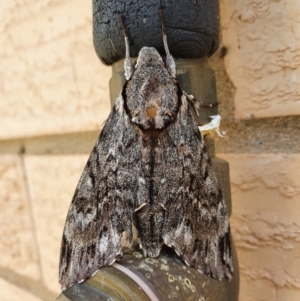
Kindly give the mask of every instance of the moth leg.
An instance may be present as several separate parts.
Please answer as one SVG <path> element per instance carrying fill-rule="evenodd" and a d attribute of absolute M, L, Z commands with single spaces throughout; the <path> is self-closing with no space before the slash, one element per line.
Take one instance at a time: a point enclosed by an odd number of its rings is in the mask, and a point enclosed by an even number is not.
<path fill-rule="evenodd" d="M 162 27 L 162 35 L 164 47 L 166 55 L 166 64 L 169 71 L 174 79 L 176 76 L 176 67 L 175 62 L 169 50 L 167 40 L 166 30 L 165 25 L 164 18 L 162 10 L 159 11 Z"/>
<path fill-rule="evenodd" d="M 195 108 L 196 109 L 200 109 L 200 107 L 204 107 L 211 108 L 215 106 L 219 105 L 219 102 L 211 103 L 206 103 L 200 102 L 191 94 L 189 94 L 185 91 L 183 91 L 183 93 L 186 97 L 189 102 L 192 103 Z"/>
<path fill-rule="evenodd" d="M 199 105 L 200 107 L 204 107 L 211 108 L 215 106 L 219 105 L 219 102 L 211 103 L 206 104 L 208 103 L 204 103 L 200 102 Z"/>
<path fill-rule="evenodd" d="M 120 15 L 120 19 L 122 27 L 125 43 L 125 49 L 126 49 L 124 65 L 125 75 L 126 80 L 129 80 L 132 75 L 133 71 L 132 63 L 130 58 L 129 43 L 127 32 L 125 26 L 124 19 L 123 15 Z"/>
<path fill-rule="evenodd" d="M 187 92 L 183 90 L 183 93 L 186 98 L 193 107 L 196 114 L 199 118 L 199 111 L 202 107 L 211 108 L 219 105 L 219 102 L 209 103 L 205 103 L 201 102 L 195 98 L 192 94 L 188 94 Z"/>

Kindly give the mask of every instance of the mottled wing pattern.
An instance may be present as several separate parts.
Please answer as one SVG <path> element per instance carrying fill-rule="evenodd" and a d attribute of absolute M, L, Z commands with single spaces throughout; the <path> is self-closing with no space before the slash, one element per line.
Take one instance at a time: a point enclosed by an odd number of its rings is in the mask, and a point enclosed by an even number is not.
<path fill-rule="evenodd" d="M 182 95 L 182 105 L 175 122 L 168 127 L 168 139 L 163 140 L 167 143 L 163 147 L 165 151 L 166 184 L 163 188 L 165 194 L 162 201 L 166 209 L 163 230 L 163 239 L 165 244 L 175 249 L 187 264 L 207 275 L 221 280 L 225 275 L 230 278 L 233 271 L 231 253 L 229 221 L 220 185 L 213 168 L 212 164 L 204 145 L 203 139 L 190 113 L 186 98 Z"/>
<path fill-rule="evenodd" d="M 123 231 L 127 231 L 127 240 L 130 245 L 132 238 L 132 215 L 135 208 L 139 206 L 135 197 L 140 158 L 139 143 L 139 137 L 124 110 L 123 97 L 120 95 L 98 139 L 81 176 L 69 209 L 63 234 L 60 258 L 59 280 L 63 289 L 85 280 L 95 274 L 100 267 L 113 263 L 117 257 L 121 255 L 121 236 Z"/>

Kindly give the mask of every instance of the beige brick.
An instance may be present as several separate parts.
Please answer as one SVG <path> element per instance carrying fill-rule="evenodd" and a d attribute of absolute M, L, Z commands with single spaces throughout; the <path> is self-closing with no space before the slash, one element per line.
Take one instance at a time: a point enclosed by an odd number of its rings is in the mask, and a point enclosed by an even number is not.
<path fill-rule="evenodd" d="M 225 64 L 227 73 L 236 89 L 235 100 L 235 118 L 264 117 L 295 115 L 300 115 L 300 87 L 299 83 L 300 73 L 300 26 L 299 27 L 300 4 L 299 0 L 281 1 L 264 0 L 266 1 L 220 0 L 221 25 L 223 45 L 228 48 L 228 53 L 225 57 Z"/>
<path fill-rule="evenodd" d="M 66 133 L 99 129 L 110 111 L 108 81 L 111 75 L 111 68 L 101 64 L 94 51 L 92 35 L 92 1 L 81 0 L 51 1 L 47 0 L 33 1 L 2 1 L 1 5 L 0 32 L 0 73 L 1 80 L 0 91 L 0 102 L 0 139 L 47 134 Z"/>
<path fill-rule="evenodd" d="M 27 171 L 33 207 L 35 221 L 38 226 L 36 230 L 38 238 L 42 267 L 44 281 L 47 287 L 51 290 L 58 293 L 60 289 L 58 282 L 58 272 L 59 256 L 61 240 L 65 220 L 70 203 L 78 181 L 88 157 L 87 155 L 58 155 L 54 156 L 47 155 L 43 156 L 26 156 L 25 162 Z"/>
<path fill-rule="evenodd" d="M 17 301 L 21 300 L 28 301 L 43 301 L 25 290 L 14 285 L 0 278 L 0 300 L 3 301 Z"/>
<path fill-rule="evenodd" d="M 246 277 L 241 277 L 240 284 L 240 288 L 239 301 L 283 301 L 280 299 L 276 299 L 276 289 L 273 284 L 272 281 L 270 281 L 266 279 L 254 279 Z M 295 301 L 298 299 L 293 299 L 295 300 L 289 300 L 291 301 Z"/>
<path fill-rule="evenodd" d="M 26 276 L 32 279 L 39 279 L 40 276 L 37 257 L 37 246 L 35 242 L 35 238 L 34 229 L 31 211 L 27 196 L 23 175 L 23 171 L 21 161 L 19 155 L 0 155 L 0 210 L 1 214 L 0 223 L 0 267 L 9 269 L 20 275 Z"/>
<path fill-rule="evenodd" d="M 299 289 L 291 288 L 278 288 L 276 294 L 277 292 L 277 300 L 284 301 L 294 301 L 299 300 L 300 292 L 300 290 Z"/>
<path fill-rule="evenodd" d="M 300 221 L 299 217 L 300 207 L 299 199 L 300 195 L 300 155 L 269 154 L 259 155 L 233 154 L 220 154 L 222 158 L 229 161 L 233 201 L 231 223 L 233 235 L 237 248 L 241 273 L 241 296 L 246 296 L 252 288 L 252 281 L 269 281 L 270 285 L 266 286 L 266 290 L 271 294 L 271 287 L 278 288 L 292 288 L 293 293 L 298 292 L 300 288 Z M 264 299 L 253 297 L 240 300 L 283 300 L 282 298 L 268 297 Z M 258 283 L 263 294 L 263 285 Z"/>

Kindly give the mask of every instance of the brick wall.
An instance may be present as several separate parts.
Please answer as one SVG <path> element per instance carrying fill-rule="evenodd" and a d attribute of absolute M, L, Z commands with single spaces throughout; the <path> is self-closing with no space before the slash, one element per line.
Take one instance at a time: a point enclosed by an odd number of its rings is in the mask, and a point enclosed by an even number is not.
<path fill-rule="evenodd" d="M 0 195 L 0 226 L 1 230 L 0 247 L 0 300 L 54 300 L 60 290 L 58 283 L 58 262 L 61 237 L 67 210 L 78 180 L 93 144 L 100 129 L 110 110 L 108 83 L 111 72 L 110 68 L 102 65 L 94 52 L 92 38 L 92 1 L 80 0 L 72 1 L 26 0 L 16 1 L 1 1 L 0 36 L 1 41 L 0 54 Z"/>
<path fill-rule="evenodd" d="M 110 68 L 101 65 L 94 52 L 92 42 L 92 14 L 91 1 L 81 0 L 39 0 L 13 0 L 0 2 L 0 74 L 1 78 L 0 95 L 0 300 L 54 300 L 60 290 L 57 281 L 60 241 L 67 210 L 81 172 L 102 125 L 110 110 L 108 83 L 111 72 Z M 218 52 L 209 62 L 216 72 L 220 112 L 223 117 L 222 131 L 226 131 L 228 138 L 221 139 L 216 136 L 216 147 L 219 155 L 230 162 L 233 204 L 232 225 L 234 238 L 237 246 L 241 272 L 240 301 L 295 301 L 300 299 L 300 183 L 300 143 L 297 137 L 300 127 L 299 110 L 300 96 L 297 78 L 300 68 L 299 22 L 297 18 L 300 8 L 297 1 L 263 1 L 221 0 L 222 41 L 228 52 L 223 59 Z M 257 119 L 253 117 L 269 117 Z"/>

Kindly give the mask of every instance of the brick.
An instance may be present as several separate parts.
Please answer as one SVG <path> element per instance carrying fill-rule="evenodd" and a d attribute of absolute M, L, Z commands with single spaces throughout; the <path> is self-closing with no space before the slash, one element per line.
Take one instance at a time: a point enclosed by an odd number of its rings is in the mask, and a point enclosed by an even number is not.
<path fill-rule="evenodd" d="M 58 293 L 60 289 L 58 282 L 58 272 L 59 256 L 62 233 L 68 209 L 78 181 L 88 157 L 87 155 L 59 155 L 53 156 L 49 155 L 39 156 L 29 155 L 25 157 L 25 162 L 32 201 L 35 221 L 38 226 L 36 229 L 41 259 L 43 278 L 46 285 L 50 290 Z"/>
<path fill-rule="evenodd" d="M 299 255 L 300 245 L 300 222 L 299 218 L 300 206 L 299 200 L 300 192 L 300 155 L 270 154 L 259 155 L 237 154 L 222 154 L 218 156 L 230 162 L 230 171 L 232 194 L 232 209 L 231 226 L 235 243 L 237 247 L 241 276 L 241 300 L 285 300 L 282 298 L 270 297 L 276 294 L 272 288 L 291 288 L 293 292 L 300 290 L 300 259 Z M 253 293 L 256 297 L 246 298 L 252 290 L 255 291 L 252 281 L 257 281 L 257 286 L 262 287 L 264 282 L 268 281 L 269 298 L 258 297 L 258 293 Z"/>
<path fill-rule="evenodd" d="M 27 291 L 8 282 L 3 279 L 0 278 L 0 300 L 3 301 L 15 301 L 19 300 L 34 301 L 41 301 L 43 300 L 33 295 Z"/>
<path fill-rule="evenodd" d="M 0 155 L 0 210 L 1 214 L 0 225 L 0 267 L 11 270 L 20 275 L 26 276 L 32 279 L 36 280 L 40 278 L 38 263 L 37 247 L 36 243 L 31 210 L 26 191 L 23 175 L 23 169 L 19 155 Z"/>
<path fill-rule="evenodd" d="M 220 6 L 222 37 L 222 43 L 228 50 L 225 60 L 226 71 L 236 90 L 234 101 L 235 105 L 235 117 L 241 119 L 256 117 L 268 117 L 294 115 L 300 115 L 300 87 L 298 83 L 300 75 L 300 46 L 298 42 L 300 37 L 299 17 L 300 11 L 300 5 L 298 0 L 284 1 L 268 1 L 220 0 Z"/>
<path fill-rule="evenodd" d="M 241 277 L 240 286 L 240 288 L 239 301 L 283 301 L 280 299 L 276 299 L 276 289 L 271 281 L 270 281 L 266 279 L 254 279 L 246 277 Z"/>
<path fill-rule="evenodd" d="M 284 301 L 294 301 L 299 300 L 300 296 L 300 291 L 299 289 L 291 288 L 278 288 L 276 292 L 277 294 L 277 300 Z"/>
<path fill-rule="evenodd" d="M 0 139 L 7 139 L 38 135 L 67 133 L 100 129 L 110 110 L 108 83 L 112 69 L 101 64 L 94 51 L 92 33 L 92 1 L 79 0 L 53 1 L 46 0 L 36 1 L 22 1 L 7 1 L 1 4 L 3 10 L 0 19 L 0 43 L 6 47 L 0 47 L 0 75 L 1 79 L 0 98 L 6 100 L 0 102 Z"/>

